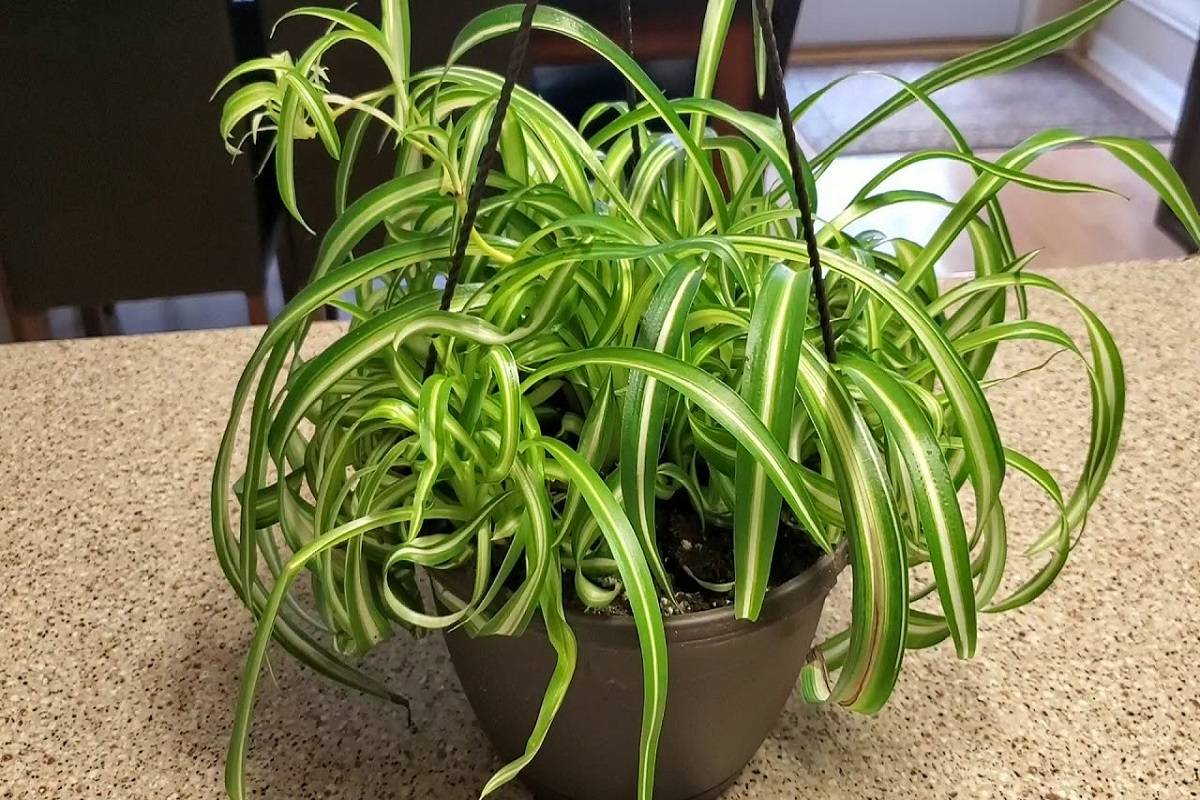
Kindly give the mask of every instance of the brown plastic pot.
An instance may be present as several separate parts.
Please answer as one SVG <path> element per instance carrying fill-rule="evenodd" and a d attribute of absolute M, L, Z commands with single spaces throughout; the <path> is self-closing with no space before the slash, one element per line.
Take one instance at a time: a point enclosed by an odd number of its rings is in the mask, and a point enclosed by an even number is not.
<path fill-rule="evenodd" d="M 845 562 L 844 550 L 823 557 L 801 575 L 769 591 L 757 622 L 736 621 L 730 607 L 666 618 L 669 679 L 665 717 L 658 751 L 654 798 L 658 800 L 698 800 L 718 797 L 749 761 L 774 726 L 793 688 L 811 643 L 826 598 Z M 636 797 L 637 755 L 642 707 L 642 666 L 633 619 L 568 612 L 568 621 L 578 638 L 578 662 L 569 690 L 538 756 L 522 771 L 521 778 L 539 798 L 570 800 L 612 800 Z M 445 640 L 463 688 L 482 726 L 502 758 L 507 761 L 523 752 L 554 666 L 554 652 L 538 619 L 520 637 L 470 637 L 460 629 L 446 632 Z M 459 575 L 437 575 L 440 584 L 459 595 Z"/>

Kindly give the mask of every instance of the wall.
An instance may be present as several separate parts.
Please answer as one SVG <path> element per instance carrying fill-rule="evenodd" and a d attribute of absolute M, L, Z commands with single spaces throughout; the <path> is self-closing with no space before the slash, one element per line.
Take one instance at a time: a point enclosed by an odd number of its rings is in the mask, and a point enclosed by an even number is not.
<path fill-rule="evenodd" d="M 1024 0 L 804 0 L 793 44 L 798 47 L 847 44 L 987 38 L 1001 38 L 1012 35 L 1018 29 Z"/>
<path fill-rule="evenodd" d="M 1113 10 L 1089 38 L 1086 50 L 1087 59 L 1101 72 L 1161 123 L 1173 130 L 1177 124 L 1200 34 L 1200 3 L 1195 0 L 1128 0 Z"/>
<path fill-rule="evenodd" d="M 1081 0 L 1024 0 L 1022 9 L 1021 30 L 1027 30 L 1066 14 L 1081 6 Z"/>

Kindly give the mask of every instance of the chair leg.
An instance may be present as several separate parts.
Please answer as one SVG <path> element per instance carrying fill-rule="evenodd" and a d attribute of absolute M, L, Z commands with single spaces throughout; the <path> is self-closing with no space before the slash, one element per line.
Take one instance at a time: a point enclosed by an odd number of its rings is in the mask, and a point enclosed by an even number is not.
<path fill-rule="evenodd" d="M 116 314 L 115 303 L 107 303 L 101 307 L 102 323 L 106 335 L 121 335 L 121 323 Z"/>
<path fill-rule="evenodd" d="M 99 307 L 89 305 L 80 307 L 81 320 L 85 336 L 90 337 L 97 337 L 105 335 L 106 332 Z"/>
<path fill-rule="evenodd" d="M 299 261 L 298 249 L 293 238 L 295 234 L 289 219 L 284 216 L 279 225 L 274 240 L 277 244 L 275 249 L 282 293 L 285 303 L 290 301 L 305 285 L 307 276 L 303 271 Z"/>
<path fill-rule="evenodd" d="M 11 320 L 14 338 L 18 343 L 50 339 L 48 322 L 45 314 L 41 312 L 33 312 L 13 310 Z"/>
<path fill-rule="evenodd" d="M 255 293 L 246 293 L 246 300 L 249 320 L 249 324 L 254 325 L 265 325 L 269 322 L 264 291 L 260 291 Z"/>

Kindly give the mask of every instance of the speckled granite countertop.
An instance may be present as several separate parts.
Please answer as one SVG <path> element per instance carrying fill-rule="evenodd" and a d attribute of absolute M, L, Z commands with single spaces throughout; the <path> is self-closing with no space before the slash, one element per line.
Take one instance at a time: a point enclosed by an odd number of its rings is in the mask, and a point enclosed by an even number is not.
<path fill-rule="evenodd" d="M 217 798 L 236 682 L 251 629 L 219 572 L 209 541 L 208 496 L 210 468 L 235 377 L 260 332 L 245 329 L 0 347 L 0 761 L 0 798 Z M 1104 316 L 1124 351 L 1129 379 L 1125 440 L 1116 469 L 1063 578 L 1034 608 L 984 621 L 978 659 L 959 663 L 946 648 L 910 654 L 890 707 L 873 719 L 791 702 L 774 732 L 727 796 L 731 798 L 1182 798 L 1200 795 L 1200 438 L 1200 262 L 1061 270 L 1051 273 Z M 250 786 L 263 798 L 472 798 L 497 763 L 458 686 L 439 637 L 395 640 L 373 662 L 413 698 L 418 731 L 409 733 L 402 712 L 327 683 L 279 656 L 260 694 L 250 761 Z M 1060 357 L 1045 371 L 1004 385 L 991 396 L 1011 443 L 1069 478 L 1078 465 L 1088 417 L 1082 370 Z M 1034 492 L 1014 478 L 1005 493 L 1014 532 L 1039 530 L 1044 514 Z M 994 374 L 1009 374 L 1046 356 L 1033 349 L 1002 354 Z M 1035 296 L 1035 311 L 1053 320 L 1069 317 L 1061 305 Z M 845 580 L 825 622 L 843 622 Z M 505 798 L 528 796 L 512 787 Z"/>

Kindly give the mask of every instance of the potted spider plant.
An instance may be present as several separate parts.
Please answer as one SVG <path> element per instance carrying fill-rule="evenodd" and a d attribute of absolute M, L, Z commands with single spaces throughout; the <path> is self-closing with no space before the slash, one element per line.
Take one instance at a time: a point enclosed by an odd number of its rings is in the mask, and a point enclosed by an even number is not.
<path fill-rule="evenodd" d="M 824 151 L 804 159 L 791 127 L 823 94 L 786 102 L 765 0 L 754 3 L 760 73 L 781 119 L 733 109 L 711 96 L 735 0 L 708 0 L 692 97 L 668 101 L 629 53 L 582 20 L 532 1 L 488 11 L 465 25 L 444 68 L 410 72 L 407 1 L 384 0 L 379 26 L 351 12 L 306 6 L 286 15 L 322 18 L 330 28 L 302 53 L 253 60 L 232 71 L 220 130 L 236 154 L 235 131 L 271 137 L 281 199 L 300 221 L 292 159 L 298 141 L 317 139 L 337 162 L 336 221 L 325 235 L 309 283 L 267 328 L 238 383 L 211 490 L 214 542 L 225 575 L 258 624 L 241 684 L 226 770 L 228 795 L 241 799 L 255 688 L 271 639 L 308 666 L 349 687 L 400 703 L 405 698 L 353 664 L 392 635 L 443 631 L 468 697 L 507 763 L 483 789 L 485 796 L 518 775 L 551 797 L 714 797 L 755 752 L 798 680 L 803 698 L 873 714 L 891 695 L 906 650 L 950 641 L 959 658 L 975 653 L 978 614 L 1010 611 L 1037 598 L 1059 575 L 1114 462 L 1124 411 L 1122 358 L 1102 321 L 1014 249 L 996 193 L 1007 184 L 1048 192 L 1100 192 L 1096 185 L 1047 179 L 1025 171 L 1043 153 L 1084 142 L 1109 151 L 1143 178 L 1200 240 L 1200 215 L 1160 151 L 1141 141 L 1046 131 L 990 161 L 977 156 L 930 95 L 960 80 L 1021 65 L 1064 45 L 1092 26 L 1119 0 L 1096 0 L 1021 37 L 946 63 L 896 93 Z M 995 349 L 1018 341 L 1044 341 L 1084 362 L 1093 418 L 1085 464 L 1068 495 L 1046 468 L 1002 444 L 984 392 Z M 514 84 L 531 27 L 572 38 L 612 64 L 630 84 L 631 102 L 599 105 L 574 127 L 542 99 Z M 948 129 L 955 146 L 898 157 L 841 210 L 818 206 L 817 180 L 849 142 L 910 104 L 921 104 Z M 1028 570 L 1012 568 L 1000 489 L 1019 474 L 1044 491 L 1056 519 L 1027 549 Z M 353 97 L 337 93 L 321 63 L 330 47 L 370 48 L 388 69 L 389 85 Z M 880 186 L 911 164 L 932 158 L 963 162 L 977 177 L 959 199 Z M 925 243 L 861 231 L 863 218 L 910 202 L 943 206 L 946 219 Z M 824 597 L 845 564 L 853 585 L 850 628 L 811 648 Z M 395 177 L 355 198 L 348 190 L 359 152 L 382 138 L 395 155 Z M 958 237 L 970 238 L 976 276 L 943 292 L 933 266 Z M 473 46 L 517 33 L 506 77 L 457 64 Z M 1030 316 L 1037 296 L 1058 296 L 1079 312 L 1087 343 Z M 324 348 L 308 341 L 312 313 L 329 304 L 348 312 L 350 323 Z M 244 423 L 246 456 L 240 476 L 233 471 Z M 296 597 L 303 576 L 316 614 Z"/>

